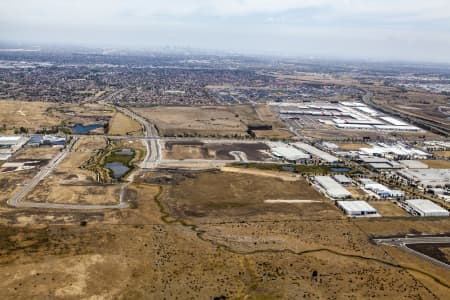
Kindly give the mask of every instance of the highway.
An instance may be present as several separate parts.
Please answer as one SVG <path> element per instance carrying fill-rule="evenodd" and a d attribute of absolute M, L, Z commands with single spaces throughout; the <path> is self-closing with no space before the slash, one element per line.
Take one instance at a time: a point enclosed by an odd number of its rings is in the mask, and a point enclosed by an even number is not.
<path fill-rule="evenodd" d="M 144 139 L 147 148 L 147 152 L 146 156 L 141 164 L 141 169 L 152 169 L 156 168 L 161 157 L 160 138 L 154 125 L 149 123 L 146 119 L 130 110 L 126 108 L 120 107 L 116 107 L 117 110 L 125 114 L 138 122 L 142 125 L 144 132 L 144 136 L 139 139 Z"/>
<path fill-rule="evenodd" d="M 425 236 L 423 237 L 414 237 L 396 238 L 374 239 L 373 240 L 376 244 L 381 245 L 385 245 L 392 246 L 400 248 L 405 251 L 420 257 L 434 264 L 442 267 L 450 271 L 450 265 L 445 263 L 441 261 L 410 248 L 406 245 L 417 244 L 450 244 L 450 237 L 435 237 Z"/>

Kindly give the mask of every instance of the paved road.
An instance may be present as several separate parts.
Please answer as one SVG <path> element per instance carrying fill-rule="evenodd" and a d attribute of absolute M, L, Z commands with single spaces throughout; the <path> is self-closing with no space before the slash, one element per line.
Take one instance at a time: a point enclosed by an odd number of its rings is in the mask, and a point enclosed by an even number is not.
<path fill-rule="evenodd" d="M 424 259 L 434 264 L 442 267 L 450 271 L 450 265 L 443 262 L 434 258 L 417 251 L 408 247 L 408 245 L 417 244 L 434 244 L 438 243 L 439 244 L 443 244 L 450 243 L 450 237 L 407 237 L 403 238 L 396 238 L 376 239 L 373 240 L 378 244 L 387 245 L 396 247 L 400 248 L 405 251 L 411 253 Z"/>
<path fill-rule="evenodd" d="M 47 203 L 41 202 L 37 203 L 33 202 L 26 202 L 22 201 L 26 196 L 30 192 L 46 177 L 57 167 L 60 162 L 62 162 L 69 152 L 72 151 L 73 146 L 77 140 L 75 137 L 67 147 L 56 155 L 48 164 L 39 171 L 33 179 L 15 194 L 7 201 L 7 204 L 14 207 L 25 208 L 55 209 L 78 210 L 97 210 L 104 209 L 125 208 L 129 206 L 124 200 L 124 189 L 128 183 L 121 187 L 120 202 L 115 205 L 87 205 L 67 204 Z"/>
<path fill-rule="evenodd" d="M 140 123 L 143 127 L 144 131 L 144 136 L 140 139 L 144 139 L 147 147 L 147 152 L 146 156 L 141 164 L 141 168 L 146 169 L 152 169 L 156 168 L 161 157 L 160 142 L 160 138 L 154 125 L 148 122 L 145 118 L 126 108 L 122 107 L 116 107 L 119 111 L 123 113 Z"/>

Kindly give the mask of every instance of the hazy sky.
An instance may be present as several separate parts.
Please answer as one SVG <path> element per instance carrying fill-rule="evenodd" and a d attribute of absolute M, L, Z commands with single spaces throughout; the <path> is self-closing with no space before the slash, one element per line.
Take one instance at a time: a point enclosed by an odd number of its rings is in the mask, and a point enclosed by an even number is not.
<path fill-rule="evenodd" d="M 0 0 L 0 40 L 11 41 L 66 43 L 77 45 L 140 47 L 178 46 L 205 49 L 229 50 L 246 53 L 276 54 L 318 57 L 366 58 L 388 60 L 394 59 L 450 62 L 450 0 Z"/>

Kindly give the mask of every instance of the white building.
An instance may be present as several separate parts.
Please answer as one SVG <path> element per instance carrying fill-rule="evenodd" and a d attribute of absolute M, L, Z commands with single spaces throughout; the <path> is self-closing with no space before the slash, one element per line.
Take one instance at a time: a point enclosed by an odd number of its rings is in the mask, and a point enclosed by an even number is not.
<path fill-rule="evenodd" d="M 344 211 L 347 215 L 352 216 L 379 216 L 377 210 L 370 205 L 365 201 L 337 201 L 337 206 Z"/>
<path fill-rule="evenodd" d="M 308 144 L 301 142 L 291 144 L 296 148 L 299 149 L 319 158 L 324 161 L 328 163 L 336 163 L 340 161 L 340 159 L 328 153 Z"/>
<path fill-rule="evenodd" d="M 405 201 L 408 207 L 414 215 L 415 214 L 416 214 L 420 216 L 449 216 L 449 212 L 445 209 L 436 204 L 429 200 L 423 199 L 417 199 L 413 200 L 407 200 Z"/>
<path fill-rule="evenodd" d="M 343 199 L 351 197 L 351 193 L 347 190 L 340 184 L 331 177 L 329 176 L 317 176 L 316 175 L 315 180 L 325 191 L 331 198 L 338 199 Z"/>
<path fill-rule="evenodd" d="M 284 143 L 270 143 L 271 151 L 273 155 L 281 159 L 283 159 L 290 162 L 296 162 L 305 161 L 310 159 L 310 155 L 296 148 Z"/>
<path fill-rule="evenodd" d="M 334 175 L 333 178 L 339 183 L 345 186 L 349 186 L 352 185 L 352 181 L 351 178 L 347 177 L 348 176 L 337 174 L 339 175 Z"/>

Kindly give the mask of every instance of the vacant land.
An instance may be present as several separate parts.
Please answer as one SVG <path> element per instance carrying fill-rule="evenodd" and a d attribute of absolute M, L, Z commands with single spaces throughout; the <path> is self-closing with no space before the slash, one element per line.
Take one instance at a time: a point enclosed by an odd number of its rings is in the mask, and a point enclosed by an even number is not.
<path fill-rule="evenodd" d="M 149 119 L 149 121 L 155 124 L 162 135 L 169 136 L 248 136 L 248 125 L 262 125 L 267 124 L 271 125 L 271 122 L 266 122 L 260 119 L 255 110 L 251 106 L 239 105 L 237 106 L 175 107 L 134 108 L 135 112 Z"/>
<path fill-rule="evenodd" d="M 163 156 L 167 159 L 206 159 L 229 160 L 235 160 L 235 156 L 230 152 L 237 151 L 244 153 L 247 160 L 256 161 L 262 161 L 270 158 L 268 152 L 270 148 L 264 143 L 206 143 L 199 141 L 186 142 L 184 141 L 166 141 L 164 144 L 164 151 Z"/>
<path fill-rule="evenodd" d="M 355 151 L 359 150 L 359 149 L 364 147 L 368 147 L 368 144 L 362 143 L 339 143 L 337 144 L 339 148 L 340 149 L 344 151 Z"/>
<path fill-rule="evenodd" d="M 389 201 L 372 201 L 368 203 L 375 208 L 383 217 L 406 217 L 411 216 L 403 209 L 394 203 Z"/>
<path fill-rule="evenodd" d="M 421 162 L 425 163 L 429 168 L 440 169 L 450 169 L 450 160 L 422 160 Z"/>
<path fill-rule="evenodd" d="M 450 158 L 450 151 L 434 151 L 433 153 L 436 155 L 441 156 L 446 158 Z"/>
<path fill-rule="evenodd" d="M 294 205 L 290 204 L 272 204 L 264 203 L 264 200 L 287 199 L 324 200 L 322 196 L 311 187 L 303 178 L 299 178 L 295 181 L 286 181 L 279 178 L 264 176 L 254 176 L 257 174 L 249 174 L 225 172 L 205 172 L 194 174 L 177 184 L 164 191 L 162 201 L 168 208 L 172 215 L 182 219 L 188 218 L 211 219 L 237 219 L 248 220 L 260 217 L 269 218 L 276 213 L 281 213 L 285 217 L 297 218 L 299 216 L 340 216 L 339 212 L 328 202 L 310 203 Z"/>
<path fill-rule="evenodd" d="M 5 133 L 14 133 L 14 130 L 22 127 L 30 131 L 35 131 L 39 129 L 46 128 L 59 125 L 61 123 L 62 119 L 49 113 L 49 109 L 54 105 L 53 103 L 39 102 L 13 101 L 8 101 L 2 100 L 0 103 L 1 108 L 0 113 L 0 132 Z"/>
<path fill-rule="evenodd" d="M 143 135 L 141 125 L 137 122 L 124 114 L 116 111 L 112 117 L 109 122 L 108 134 L 113 135 L 127 135 L 136 136 Z"/>

